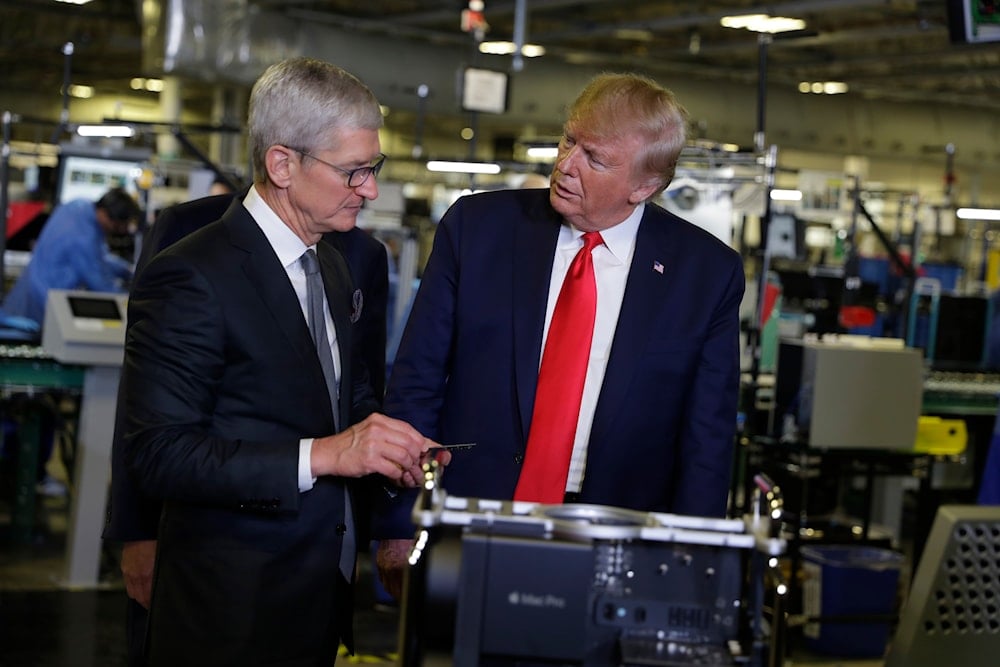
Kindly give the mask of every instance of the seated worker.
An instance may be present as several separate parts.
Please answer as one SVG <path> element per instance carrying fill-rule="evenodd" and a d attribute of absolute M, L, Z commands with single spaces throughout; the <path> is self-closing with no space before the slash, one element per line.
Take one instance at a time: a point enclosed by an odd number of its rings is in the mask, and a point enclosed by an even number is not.
<path fill-rule="evenodd" d="M 48 291 L 52 289 L 84 289 L 107 292 L 120 292 L 125 290 L 132 273 L 129 263 L 109 250 L 105 237 L 110 233 L 125 233 L 141 219 L 142 212 L 137 202 L 124 189 L 116 188 L 110 190 L 96 202 L 84 199 L 70 201 L 56 207 L 46 222 L 33 248 L 30 261 L 0 307 L 0 325 L 8 330 L 5 336 L 19 340 L 37 341 L 43 324 Z M 45 495 L 58 496 L 66 494 L 63 484 L 46 473 L 46 466 L 53 450 L 56 415 L 45 412 L 41 425 L 37 491 Z M 17 451 L 17 427 L 11 420 L 5 418 L 3 426 L 8 441 L 4 443 L 4 455 Z"/>
<path fill-rule="evenodd" d="M 83 289 L 107 292 L 124 292 L 132 274 L 130 263 L 109 251 L 106 238 L 109 233 L 125 233 L 141 219 L 142 212 L 137 202 L 123 188 L 110 189 L 96 202 L 84 199 L 70 201 L 56 207 L 45 224 L 33 248 L 29 263 L 3 302 L 0 309 L 6 326 L 39 332 L 43 323 L 47 294 L 50 289 Z"/>

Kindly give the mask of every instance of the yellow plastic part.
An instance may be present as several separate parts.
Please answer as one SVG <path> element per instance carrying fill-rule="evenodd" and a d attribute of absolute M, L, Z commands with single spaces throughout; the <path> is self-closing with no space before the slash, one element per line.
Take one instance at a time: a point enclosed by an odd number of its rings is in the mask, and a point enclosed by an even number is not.
<path fill-rule="evenodd" d="M 914 449 L 919 452 L 940 455 L 954 455 L 962 453 L 967 446 L 968 436 L 965 420 L 959 419 L 946 419 L 935 416 L 919 416 L 917 434 Z"/>

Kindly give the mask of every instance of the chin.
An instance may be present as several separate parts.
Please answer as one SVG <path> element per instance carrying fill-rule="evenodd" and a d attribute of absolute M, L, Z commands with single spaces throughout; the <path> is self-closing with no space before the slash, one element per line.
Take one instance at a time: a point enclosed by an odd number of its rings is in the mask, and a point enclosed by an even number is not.
<path fill-rule="evenodd" d="M 564 217 L 568 217 L 579 212 L 578 208 L 565 198 L 559 195 L 554 187 L 550 192 L 550 204 L 554 210 Z"/>

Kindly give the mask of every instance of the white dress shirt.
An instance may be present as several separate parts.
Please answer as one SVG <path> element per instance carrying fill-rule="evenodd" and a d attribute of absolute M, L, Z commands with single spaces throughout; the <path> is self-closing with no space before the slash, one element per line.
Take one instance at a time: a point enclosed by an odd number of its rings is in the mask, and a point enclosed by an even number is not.
<path fill-rule="evenodd" d="M 305 272 L 301 265 L 300 258 L 308 248 L 316 249 L 316 245 L 308 246 L 287 226 L 258 194 L 255 187 L 250 187 L 243 203 L 267 239 L 285 270 L 291 284 L 297 295 L 304 319 L 308 322 L 308 310 Z M 298 487 L 300 491 L 309 491 L 317 480 L 312 476 L 310 459 L 313 438 L 302 438 L 300 442 L 298 469 Z M 337 387 L 340 382 L 341 370 L 335 329 L 328 307 L 325 307 L 326 329 L 333 356 Z M 324 293 L 324 305 L 327 300 Z"/>
<path fill-rule="evenodd" d="M 602 385 L 622 303 L 629 270 L 634 252 L 638 227 L 644 211 L 644 204 L 639 204 L 624 221 L 600 233 L 605 243 L 592 251 L 597 289 L 597 306 L 592 343 L 567 483 L 567 492 L 579 492 L 585 473 L 587 450 L 593 418 Z M 552 317 L 565 275 L 573 259 L 583 244 L 582 232 L 565 223 L 560 230 L 553 261 L 542 346 L 543 351 Z"/>

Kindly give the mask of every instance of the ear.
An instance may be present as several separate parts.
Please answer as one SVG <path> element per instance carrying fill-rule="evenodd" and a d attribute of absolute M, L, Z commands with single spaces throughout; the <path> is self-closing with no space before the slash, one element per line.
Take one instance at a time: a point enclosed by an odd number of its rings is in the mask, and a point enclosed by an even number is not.
<path fill-rule="evenodd" d="M 293 174 L 301 165 L 296 152 L 282 145 L 274 145 L 268 148 L 265 157 L 265 163 L 269 179 L 276 187 L 283 188 L 288 187 Z"/>
<path fill-rule="evenodd" d="M 640 182 L 631 192 L 628 200 L 631 205 L 637 205 L 642 202 L 646 201 L 656 193 L 662 186 L 662 182 L 660 178 L 656 176 L 651 176 Z"/>

